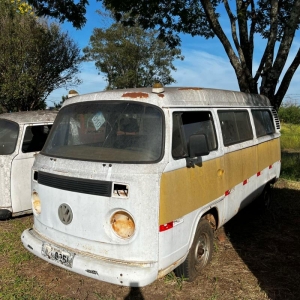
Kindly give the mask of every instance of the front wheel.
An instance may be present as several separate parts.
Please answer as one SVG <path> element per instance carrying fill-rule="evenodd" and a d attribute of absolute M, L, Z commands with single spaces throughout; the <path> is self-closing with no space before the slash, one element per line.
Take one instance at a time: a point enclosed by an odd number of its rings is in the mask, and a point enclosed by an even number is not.
<path fill-rule="evenodd" d="M 176 276 L 185 278 L 189 281 L 193 281 L 201 272 L 206 265 L 208 264 L 212 257 L 213 249 L 213 231 L 207 219 L 201 219 L 197 227 L 194 238 L 193 243 L 190 249 L 187 257 L 184 262 L 180 265 L 174 270 L 176 275 Z"/>

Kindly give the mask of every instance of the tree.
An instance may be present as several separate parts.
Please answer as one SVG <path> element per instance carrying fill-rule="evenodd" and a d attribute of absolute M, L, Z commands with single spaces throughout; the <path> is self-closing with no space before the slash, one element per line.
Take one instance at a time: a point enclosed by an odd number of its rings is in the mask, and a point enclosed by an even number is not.
<path fill-rule="evenodd" d="M 35 9 L 38 16 L 49 16 L 57 19 L 61 22 L 67 20 L 72 22 L 74 27 L 81 28 L 86 22 L 85 13 L 87 12 L 85 7 L 89 4 L 88 0 L 81 0 L 77 1 L 71 0 L 63 0 L 65 1 L 57 0 L 28 0 L 27 2 L 32 5 Z"/>
<path fill-rule="evenodd" d="M 286 71 L 283 72 L 296 32 L 299 28 L 300 16 L 300 0 L 237 0 L 229 4 L 229 0 L 193 0 L 189 1 L 183 0 L 161 0 L 157 1 L 139 0 L 102 0 L 105 6 L 116 11 L 116 19 L 120 19 L 124 13 L 130 12 L 132 18 L 124 23 L 128 25 L 134 24 L 135 18 L 145 28 L 151 28 L 158 27 L 161 37 L 171 45 L 176 46 L 180 44 L 179 33 L 187 33 L 193 36 L 199 35 L 207 38 L 216 37 L 220 40 L 234 70 L 237 78 L 240 90 L 244 92 L 257 93 L 259 92 L 269 98 L 274 106 L 278 109 L 286 93 L 294 74 L 300 64 L 300 47 Z M 253 71 L 254 42 L 257 35 L 265 41 L 265 48 L 261 56 L 260 63 L 257 70 Z M 227 15 L 231 25 L 231 33 L 227 35 L 220 23 L 220 12 L 222 8 Z M 37 3 L 56 3 L 55 9 L 62 12 L 59 6 L 59 0 L 28 0 Z M 79 3 L 83 6 L 87 4 L 83 2 Z"/>
<path fill-rule="evenodd" d="M 285 104 L 281 106 L 278 112 L 278 115 L 281 121 L 285 123 L 296 124 L 300 124 L 300 106 L 293 103 L 285 103 Z"/>
<path fill-rule="evenodd" d="M 63 95 L 61 101 L 58 103 L 54 103 L 54 108 L 57 110 L 59 110 L 62 106 L 65 100 L 68 99 L 68 96 Z"/>
<path fill-rule="evenodd" d="M 164 41 L 157 39 L 157 32 L 154 30 L 147 31 L 136 25 L 130 28 L 126 28 L 120 23 L 114 23 L 108 29 L 95 28 L 89 42 L 89 46 L 83 49 L 85 55 L 84 59 L 88 61 L 95 61 L 95 66 L 100 72 L 105 74 L 106 81 L 108 82 L 106 89 L 141 87 L 151 86 L 155 82 L 159 82 L 165 85 L 175 82 L 171 74 L 171 70 L 177 70 L 171 62 L 175 59 L 183 59 L 180 49 L 176 48 L 170 49 Z"/>
<path fill-rule="evenodd" d="M 30 9 L 22 4 L 22 1 L 16 1 L 2 0 L 0 3 L 0 26 L 1 30 L 0 41 L 1 56 L 0 57 L 0 105 L 8 111 L 16 111 L 42 109 L 45 108 L 45 100 L 50 93 L 54 90 L 61 87 L 66 87 L 70 85 L 76 85 L 80 82 L 75 76 L 79 71 L 78 67 L 81 60 L 80 51 L 76 44 L 72 41 L 66 33 L 62 33 L 58 25 L 53 23 L 49 24 L 45 21 L 37 19 Z"/>

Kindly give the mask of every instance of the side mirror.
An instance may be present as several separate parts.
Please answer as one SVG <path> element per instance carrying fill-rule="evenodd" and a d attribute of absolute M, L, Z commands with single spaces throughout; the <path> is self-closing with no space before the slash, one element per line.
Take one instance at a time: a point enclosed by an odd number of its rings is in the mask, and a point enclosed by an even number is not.
<path fill-rule="evenodd" d="M 187 159 L 187 166 L 189 167 L 193 167 L 198 156 L 199 157 L 204 156 L 209 154 L 208 142 L 207 139 L 206 135 L 202 134 L 200 134 L 190 135 L 188 147 L 189 156 Z"/>

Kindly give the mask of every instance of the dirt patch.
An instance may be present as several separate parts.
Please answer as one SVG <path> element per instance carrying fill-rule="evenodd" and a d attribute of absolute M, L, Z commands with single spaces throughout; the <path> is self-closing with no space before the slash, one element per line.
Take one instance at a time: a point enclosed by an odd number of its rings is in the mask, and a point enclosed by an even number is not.
<path fill-rule="evenodd" d="M 197 279 L 191 283 L 175 278 L 174 274 L 170 274 L 148 286 L 141 288 L 133 288 L 117 286 L 85 277 L 62 269 L 52 265 L 30 254 L 30 259 L 19 264 L 17 268 L 17 273 L 21 278 L 25 278 L 37 285 L 42 286 L 44 293 L 50 297 L 36 295 L 33 285 L 27 287 L 32 290 L 33 299 L 61 299 L 114 300 L 134 300 L 138 299 L 153 300 L 180 299 L 184 300 L 201 299 L 213 300 L 222 299 L 255 299 L 259 300 L 266 299 L 278 300 L 285 299 L 299 299 L 300 289 L 299 281 L 300 277 L 300 242 L 299 238 L 300 234 L 300 183 L 280 180 L 273 190 L 273 200 L 268 210 L 260 211 L 254 202 L 239 213 L 223 227 L 217 231 L 214 246 L 215 250 L 211 263 Z M 17 219 L 26 228 L 32 221 L 32 215 Z M 16 221 L 12 222 L 8 221 L 0 224 L 6 232 L 16 225 Z M 9 267 L 7 261 L 0 257 L 1 268 Z M 23 248 L 20 241 L 19 247 Z"/>

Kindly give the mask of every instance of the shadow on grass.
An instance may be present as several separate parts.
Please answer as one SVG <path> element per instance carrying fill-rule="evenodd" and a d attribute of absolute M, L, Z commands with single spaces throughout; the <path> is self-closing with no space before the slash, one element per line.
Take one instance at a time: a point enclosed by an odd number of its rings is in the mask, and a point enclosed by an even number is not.
<path fill-rule="evenodd" d="M 281 154 L 282 159 L 281 170 L 281 177 L 284 178 L 292 180 L 300 180 L 300 153 L 299 151 L 295 152 L 291 151 L 282 151 Z"/>
<path fill-rule="evenodd" d="M 272 188 L 273 198 L 270 206 L 265 212 L 258 209 L 257 203 L 253 203 L 241 211 L 231 220 L 224 227 L 225 231 L 233 246 L 250 270 L 258 280 L 260 286 L 267 294 L 269 298 L 273 300 L 282 299 L 300 299 L 300 190 L 295 190 L 284 188 Z"/>

